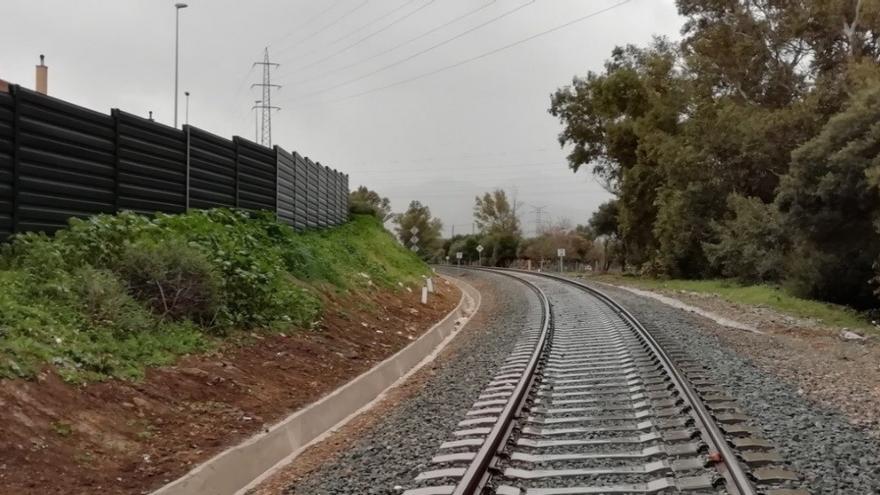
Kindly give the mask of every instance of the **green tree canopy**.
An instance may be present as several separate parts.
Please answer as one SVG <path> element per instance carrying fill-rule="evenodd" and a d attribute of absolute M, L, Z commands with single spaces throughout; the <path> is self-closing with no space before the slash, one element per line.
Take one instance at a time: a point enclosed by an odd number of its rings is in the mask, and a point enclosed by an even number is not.
<path fill-rule="evenodd" d="M 819 134 L 794 152 L 789 174 L 784 178 L 780 187 L 777 203 L 793 233 L 799 261 L 790 277 L 793 284 L 801 293 L 831 301 L 855 304 L 865 308 L 875 303 L 868 281 L 873 277 L 873 264 L 880 250 L 880 237 L 875 230 L 880 214 L 880 198 L 876 185 L 877 173 L 880 166 L 880 85 L 873 85 L 855 94 L 841 113 L 831 118 Z"/>
<path fill-rule="evenodd" d="M 482 258 L 486 263 L 496 266 L 506 266 L 516 260 L 521 239 L 520 223 L 517 214 L 517 201 L 508 199 L 506 191 L 498 189 L 476 197 L 473 212 L 475 222 L 480 231 L 483 248 Z"/>
<path fill-rule="evenodd" d="M 386 197 L 381 197 L 378 193 L 364 186 L 360 186 L 355 190 L 350 192 L 349 205 L 349 210 L 353 213 L 370 214 L 375 216 L 384 222 L 391 218 L 391 209 L 390 200 Z"/>
<path fill-rule="evenodd" d="M 441 220 L 432 216 L 429 208 L 418 201 L 412 201 L 405 212 L 398 214 L 394 217 L 395 231 L 401 242 L 408 248 L 415 244 L 418 248 L 418 254 L 425 259 L 433 258 L 442 246 L 441 232 L 442 224 Z M 419 240 L 415 243 L 411 242 L 414 236 Z M 413 228 L 418 229 L 416 234 L 412 233 Z"/>

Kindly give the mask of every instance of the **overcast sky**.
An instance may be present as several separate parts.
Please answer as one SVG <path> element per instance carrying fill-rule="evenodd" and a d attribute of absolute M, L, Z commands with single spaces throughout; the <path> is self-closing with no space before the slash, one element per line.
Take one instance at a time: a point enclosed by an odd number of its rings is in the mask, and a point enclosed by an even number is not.
<path fill-rule="evenodd" d="M 180 11 L 180 117 L 183 121 L 183 91 L 191 91 L 190 123 L 223 136 L 254 137 L 254 112 L 249 109 L 261 95 L 249 85 L 260 81 L 260 71 L 251 67 L 268 44 L 271 60 L 280 64 L 271 81 L 284 86 L 271 97 L 282 110 L 273 116 L 273 143 L 350 174 L 352 188 L 364 184 L 391 198 L 395 211 L 402 211 L 412 199 L 423 201 L 445 223 L 445 233 L 470 231 L 475 194 L 500 187 L 519 197 L 526 233 L 534 231 L 535 214 L 530 207 L 543 206 L 545 220 L 567 219 L 584 224 L 595 207 L 609 197 L 585 170 L 573 175 L 556 140 L 561 125 L 547 113 L 550 93 L 576 76 L 600 68 L 615 44 L 646 44 L 655 33 L 676 38 L 681 25 L 672 0 L 584 0 L 188 0 L 189 7 Z M 0 78 L 32 87 L 39 54 L 47 55 L 49 94 L 105 113 L 114 107 L 145 116 L 151 109 L 156 119 L 170 125 L 173 119 L 174 2 L 161 0 L 4 0 L 0 29 Z M 472 61 L 468 60 L 593 13 L 598 14 L 570 26 Z"/>

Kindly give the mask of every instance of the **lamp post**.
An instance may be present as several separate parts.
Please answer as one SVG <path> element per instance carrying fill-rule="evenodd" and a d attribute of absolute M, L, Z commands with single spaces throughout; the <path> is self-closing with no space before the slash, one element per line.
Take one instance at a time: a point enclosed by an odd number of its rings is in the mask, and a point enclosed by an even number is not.
<path fill-rule="evenodd" d="M 187 7 L 187 3 L 175 3 L 176 12 L 175 35 L 175 65 L 174 88 L 174 128 L 177 128 L 178 120 L 178 86 L 179 64 L 179 16 L 180 10 Z"/>
<path fill-rule="evenodd" d="M 185 92 L 185 125 L 188 125 L 189 111 L 189 100 L 190 92 L 186 91 Z"/>
<path fill-rule="evenodd" d="M 261 107 L 262 100 L 255 100 L 254 105 L 251 109 L 255 111 L 255 137 L 254 142 L 257 143 L 259 142 L 259 113 L 258 111 Z"/>

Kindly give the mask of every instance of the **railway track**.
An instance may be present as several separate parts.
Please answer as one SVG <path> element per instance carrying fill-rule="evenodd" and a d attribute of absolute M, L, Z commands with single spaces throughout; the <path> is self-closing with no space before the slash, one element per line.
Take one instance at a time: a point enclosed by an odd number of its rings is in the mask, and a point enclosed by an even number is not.
<path fill-rule="evenodd" d="M 705 379 L 698 368 L 673 343 L 660 341 L 643 327 L 630 313 L 602 292 L 579 282 L 561 277 L 508 270 L 491 270 L 519 280 L 534 292 L 544 313 L 540 325 L 524 330 L 512 353 L 432 460 L 429 469 L 419 474 L 404 495 L 457 495 L 491 493 L 502 495 L 650 494 L 678 493 L 748 495 L 802 495 L 810 493 L 799 486 L 797 475 L 786 468 L 770 444 L 756 436 L 731 398 Z"/>

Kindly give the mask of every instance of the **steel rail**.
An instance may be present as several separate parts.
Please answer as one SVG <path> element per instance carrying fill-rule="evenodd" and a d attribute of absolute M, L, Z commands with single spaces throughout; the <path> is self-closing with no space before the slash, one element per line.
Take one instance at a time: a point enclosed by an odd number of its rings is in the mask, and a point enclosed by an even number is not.
<path fill-rule="evenodd" d="M 473 495 L 478 493 L 486 483 L 491 465 L 506 438 L 515 417 L 526 399 L 541 356 L 549 340 L 551 313 L 549 300 L 542 290 L 536 285 L 513 275 L 501 273 L 522 282 L 538 294 L 541 304 L 543 313 L 540 336 L 524 372 L 517 383 L 509 399 L 499 415 L 499 419 L 494 425 L 484 442 L 453 491 L 453 495 Z"/>
<path fill-rule="evenodd" d="M 757 495 L 758 493 L 749 476 L 738 461 L 737 456 L 697 393 L 650 332 L 626 309 L 603 292 L 578 281 L 554 274 L 538 273 L 515 269 L 483 268 L 485 270 L 500 273 L 518 273 L 542 277 L 572 285 L 591 294 L 610 307 L 628 323 L 645 342 L 660 361 L 673 383 L 683 395 L 692 409 L 699 430 L 705 434 L 704 439 L 712 450 L 719 455 L 716 466 L 724 477 L 729 482 L 727 488 L 731 495 Z M 463 494 L 475 492 L 455 492 Z M 518 277 L 525 283 L 532 284 Z"/>

